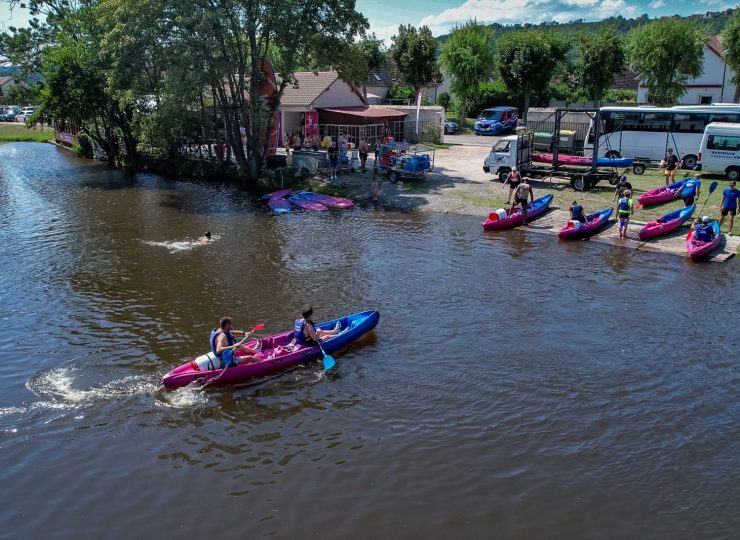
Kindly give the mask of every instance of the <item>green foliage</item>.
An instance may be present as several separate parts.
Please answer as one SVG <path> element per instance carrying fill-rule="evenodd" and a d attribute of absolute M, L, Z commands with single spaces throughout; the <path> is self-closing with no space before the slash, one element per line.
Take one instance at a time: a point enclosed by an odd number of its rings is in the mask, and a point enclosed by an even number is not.
<path fill-rule="evenodd" d="M 470 95 L 468 105 L 468 111 L 470 115 L 477 116 L 483 109 L 495 106 L 517 106 L 517 100 L 511 96 L 511 94 L 502 80 L 497 80 L 493 82 L 486 82 L 478 85 Z"/>
<path fill-rule="evenodd" d="M 463 115 L 467 105 L 480 85 L 486 81 L 494 72 L 494 49 L 492 43 L 492 32 L 490 28 L 474 21 L 470 21 L 463 26 L 456 28 L 442 47 L 440 61 L 448 74 L 452 76 L 451 90 L 458 96 L 461 102 L 461 114 Z"/>
<path fill-rule="evenodd" d="M 440 92 L 437 97 L 437 104 L 441 106 L 446 110 L 450 109 L 452 102 L 452 98 L 448 92 Z"/>
<path fill-rule="evenodd" d="M 387 99 L 404 100 L 414 100 L 416 96 L 415 90 L 409 86 L 401 85 L 396 83 L 390 90 L 387 95 Z"/>
<path fill-rule="evenodd" d="M 13 85 L 6 91 L 5 95 L 7 103 L 15 103 L 23 105 L 39 104 L 40 93 L 44 85 L 40 82 L 27 85 L 25 84 L 17 84 Z"/>
<path fill-rule="evenodd" d="M 404 82 L 415 90 L 422 88 L 434 83 L 441 83 L 443 78 L 436 61 L 437 43 L 428 27 L 424 26 L 417 30 L 414 26 L 400 25 L 397 35 L 392 38 L 393 43 L 389 52 L 399 76 Z"/>
<path fill-rule="evenodd" d="M 637 91 L 633 90 L 625 89 L 612 89 L 606 91 L 605 97 L 605 101 L 611 102 L 630 103 L 637 103 Z"/>
<path fill-rule="evenodd" d="M 580 34 L 576 41 L 576 49 L 575 74 L 578 86 L 592 101 L 599 101 L 614 80 L 614 76 L 622 72 L 626 67 L 624 49 L 622 39 L 617 33 L 615 27 L 603 27 L 593 34 Z"/>
<path fill-rule="evenodd" d="M 689 78 L 701 75 L 703 70 L 702 61 L 704 38 L 704 29 L 698 24 L 685 19 L 660 19 L 632 31 L 627 38 L 627 58 L 632 69 L 639 73 L 648 89 L 648 98 L 651 103 L 662 104 L 675 103 L 685 92 L 685 86 Z"/>
<path fill-rule="evenodd" d="M 525 120 L 531 95 L 534 89 L 547 89 L 559 63 L 562 62 L 569 47 L 567 40 L 552 32 L 546 31 L 522 31 L 505 34 L 497 43 L 497 68 L 500 76 L 510 91 L 517 95 L 522 97 L 522 116 Z"/>
<path fill-rule="evenodd" d="M 740 85 L 740 11 L 735 11 L 728 21 L 726 26 L 722 34 L 727 64 L 734 70 L 733 84 Z"/>

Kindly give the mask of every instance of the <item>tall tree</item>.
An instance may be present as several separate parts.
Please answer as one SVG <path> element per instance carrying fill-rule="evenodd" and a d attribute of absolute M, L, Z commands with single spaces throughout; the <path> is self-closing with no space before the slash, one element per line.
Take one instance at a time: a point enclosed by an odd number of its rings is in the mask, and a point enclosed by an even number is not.
<path fill-rule="evenodd" d="M 724 51 L 727 64 L 733 69 L 734 74 L 733 81 L 736 85 L 740 85 L 740 10 L 736 10 L 728 21 L 722 33 Z"/>
<path fill-rule="evenodd" d="M 657 20 L 633 30 L 629 33 L 626 46 L 628 63 L 639 74 L 643 84 L 648 88 L 648 98 L 651 103 L 664 104 L 675 103 L 685 92 L 686 85 L 689 78 L 700 76 L 703 71 L 702 60 L 704 40 L 702 27 L 693 21 L 686 19 L 671 18 Z"/>
<path fill-rule="evenodd" d="M 393 36 L 390 52 L 396 71 L 405 84 L 411 86 L 417 94 L 426 87 L 435 83 L 441 83 L 442 75 L 437 64 L 436 57 L 438 43 L 426 25 L 418 29 L 410 25 L 400 25 L 397 35 Z"/>
<path fill-rule="evenodd" d="M 492 39 L 493 33 L 491 28 L 474 21 L 470 21 L 463 26 L 454 29 L 448 40 L 442 46 L 440 61 L 446 71 L 453 79 L 450 87 L 460 100 L 460 119 L 464 119 L 468 104 L 479 88 L 495 70 L 495 57 Z"/>
<path fill-rule="evenodd" d="M 622 39 L 618 34 L 615 27 L 601 27 L 596 33 L 583 33 L 578 36 L 576 43 L 576 53 L 575 68 L 578 85 L 589 98 L 594 101 L 600 101 L 608 88 L 613 83 L 615 75 L 621 73 L 626 67 L 624 48 Z"/>
<path fill-rule="evenodd" d="M 545 31 L 519 31 L 505 34 L 497 41 L 497 68 L 499 75 L 506 85 L 508 89 L 522 96 L 524 104 L 522 116 L 526 121 L 529 106 L 530 96 L 533 90 L 546 88 L 550 82 L 558 65 L 564 58 L 569 46 L 566 40 L 553 32 Z"/>

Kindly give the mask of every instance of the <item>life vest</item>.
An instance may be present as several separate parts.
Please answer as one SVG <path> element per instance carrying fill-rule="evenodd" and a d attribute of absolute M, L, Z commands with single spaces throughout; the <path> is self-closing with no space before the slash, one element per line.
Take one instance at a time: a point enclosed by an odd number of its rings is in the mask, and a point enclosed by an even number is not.
<path fill-rule="evenodd" d="M 710 242 L 713 237 L 713 231 L 711 225 L 696 225 L 695 240 L 705 242 Z"/>
<path fill-rule="evenodd" d="M 628 197 L 623 197 L 619 200 L 618 205 L 618 209 L 621 214 L 629 215 L 631 208 L 631 201 Z"/>
<path fill-rule="evenodd" d="M 575 220 L 580 220 L 583 214 L 583 207 L 580 205 L 574 205 L 571 207 L 572 219 Z"/>
<path fill-rule="evenodd" d="M 213 329 L 210 335 L 210 342 L 211 350 L 219 359 L 223 355 L 216 352 L 216 339 L 222 332 L 221 328 Z M 225 333 L 227 340 L 229 346 L 233 345 L 236 343 L 235 339 L 229 331 Z"/>
<path fill-rule="evenodd" d="M 313 321 L 301 319 L 296 319 L 294 325 L 294 332 L 293 336 L 297 344 L 308 345 L 313 343 L 312 339 L 304 334 L 304 329 L 307 324 L 311 324 L 315 328 Z"/>
<path fill-rule="evenodd" d="M 516 191 L 516 198 L 519 199 L 525 199 L 528 197 L 530 188 L 529 184 L 525 183 L 521 183 L 523 184 L 520 184 Z"/>

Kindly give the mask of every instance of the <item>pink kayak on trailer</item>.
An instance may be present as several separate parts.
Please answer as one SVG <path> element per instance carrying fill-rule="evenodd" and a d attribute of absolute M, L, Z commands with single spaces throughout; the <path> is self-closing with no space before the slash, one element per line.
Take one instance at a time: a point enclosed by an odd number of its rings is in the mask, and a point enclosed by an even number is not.
<path fill-rule="evenodd" d="M 523 224 L 523 217 L 521 209 L 517 208 L 515 212 L 511 214 L 500 216 L 497 212 L 492 212 L 482 225 L 485 230 L 503 230 L 513 228 Z M 553 199 L 553 195 L 549 194 L 536 199 L 527 206 L 527 220 L 533 220 L 546 212 Z"/>
<path fill-rule="evenodd" d="M 311 201 L 317 202 L 326 206 L 342 209 L 352 208 L 354 205 L 352 201 L 346 198 L 337 197 L 313 192 L 304 192 L 306 191 L 295 194 L 294 196 L 304 198 Z"/>
<path fill-rule="evenodd" d="M 679 198 L 681 191 L 686 180 L 682 180 L 666 186 L 660 186 L 638 196 L 638 202 L 643 205 L 647 205 L 658 204 Z"/>
<path fill-rule="evenodd" d="M 559 239 L 573 239 L 586 237 L 596 233 L 600 229 L 607 224 L 613 210 L 612 208 L 607 208 L 588 215 L 586 223 L 582 223 L 575 221 L 570 221 L 562 228 L 558 234 Z"/>
<path fill-rule="evenodd" d="M 292 196 L 287 199 L 293 205 L 304 210 L 316 212 L 323 212 L 328 211 L 328 207 L 320 203 L 313 201 L 300 197 Z"/>
<path fill-rule="evenodd" d="M 284 198 L 290 195 L 294 190 L 287 188 L 270 193 L 262 196 L 262 200 L 263 199 Z"/>

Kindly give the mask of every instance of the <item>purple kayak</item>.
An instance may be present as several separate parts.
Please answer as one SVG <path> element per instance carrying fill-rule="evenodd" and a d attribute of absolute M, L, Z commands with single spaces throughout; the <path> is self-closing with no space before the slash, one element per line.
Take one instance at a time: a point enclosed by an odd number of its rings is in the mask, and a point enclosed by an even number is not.
<path fill-rule="evenodd" d="M 328 206 L 341 209 L 352 208 L 354 205 L 352 201 L 348 199 L 317 193 L 303 191 L 293 196 L 299 197 Z"/>
<path fill-rule="evenodd" d="M 294 196 L 288 197 L 288 201 L 293 205 L 304 210 L 316 212 L 321 212 L 328 211 L 328 207 L 323 204 L 300 197 Z"/>
<path fill-rule="evenodd" d="M 266 200 L 276 198 L 284 198 L 288 196 L 292 193 L 293 189 L 287 188 L 289 189 L 284 189 L 273 192 L 262 196 L 262 199 Z"/>
<path fill-rule="evenodd" d="M 695 204 L 690 206 L 678 209 L 648 223 L 639 231 L 640 240 L 644 240 L 672 232 L 677 229 L 686 221 L 691 217 L 695 209 Z"/>
<path fill-rule="evenodd" d="M 575 223 L 569 221 L 567 225 L 561 229 L 558 235 L 560 239 L 572 239 L 585 237 L 594 234 L 607 223 L 612 213 L 612 208 L 607 208 L 585 216 L 587 220 L 585 224 Z"/>
<path fill-rule="evenodd" d="M 289 213 L 291 210 L 291 205 L 289 201 L 283 198 L 276 197 L 270 199 L 268 203 L 269 207 L 276 213 Z"/>

